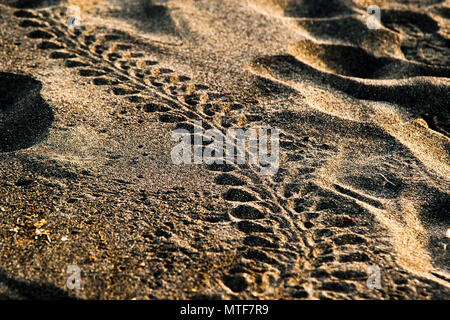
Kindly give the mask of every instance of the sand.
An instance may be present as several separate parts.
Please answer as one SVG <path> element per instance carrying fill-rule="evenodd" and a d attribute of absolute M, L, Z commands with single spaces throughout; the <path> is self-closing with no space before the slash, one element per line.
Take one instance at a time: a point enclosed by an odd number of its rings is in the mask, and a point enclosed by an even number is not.
<path fill-rule="evenodd" d="M 1 0 L 0 13 L 0 297 L 6 299 L 446 299 L 450 297 L 449 229 L 450 187 L 449 172 L 450 1 L 276 0 L 149 0 L 45 1 Z M 275 175 L 264 175 L 252 164 L 207 165 L 203 164 L 174 164 L 171 157 L 173 129 L 192 129 L 196 120 L 223 133 L 228 128 L 268 128 L 280 130 L 280 168 Z M 381 7 L 381 20 L 377 29 L 369 28 L 365 14 L 369 4 Z M 82 29 L 67 28 L 67 8 L 71 5 L 79 6 Z M 80 267 L 81 288 L 68 285 L 71 264 Z M 375 288 L 367 281 L 380 276 Z"/>

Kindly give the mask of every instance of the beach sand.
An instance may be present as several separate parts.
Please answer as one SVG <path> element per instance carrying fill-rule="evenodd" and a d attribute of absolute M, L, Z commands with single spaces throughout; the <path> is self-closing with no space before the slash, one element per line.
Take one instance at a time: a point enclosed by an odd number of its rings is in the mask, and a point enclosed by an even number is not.
<path fill-rule="evenodd" d="M 153 0 L 88 0 L 50 1 L 0 0 L 0 298 L 10 299 L 450 299 L 450 239 L 445 236 L 450 225 L 449 106 L 450 68 L 450 1 L 428 0 Z M 229 128 L 268 128 L 280 131 L 280 166 L 275 175 L 263 175 L 253 164 L 174 164 L 171 157 L 173 129 L 193 130 L 196 121 L 222 132 Z M 68 6 L 78 6 L 81 28 L 68 29 Z M 82 287 L 74 290 L 68 283 L 71 265 L 79 266 Z M 372 4 L 380 8 L 380 21 L 371 25 L 365 10 Z M 380 279 L 375 289 L 370 280 Z"/>

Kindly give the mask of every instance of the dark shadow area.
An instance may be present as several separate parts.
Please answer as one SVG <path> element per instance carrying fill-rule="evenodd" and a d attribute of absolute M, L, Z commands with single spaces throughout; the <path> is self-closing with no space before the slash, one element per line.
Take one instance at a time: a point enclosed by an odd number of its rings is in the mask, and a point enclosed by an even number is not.
<path fill-rule="evenodd" d="M 6 152 L 13 151 L 30 147 L 44 140 L 48 135 L 49 129 L 54 119 L 54 115 L 52 109 L 41 96 L 40 92 L 42 88 L 42 83 L 28 76 L 9 73 L 0 72 L 0 152 Z"/>
<path fill-rule="evenodd" d="M 7 274 L 4 270 L 0 269 L 0 282 L 10 290 L 11 290 L 11 296 L 6 293 L 0 294 L 0 299 L 8 300 L 9 299 L 17 299 L 50 300 L 76 300 L 77 298 L 70 295 L 63 290 L 51 284 L 45 283 L 39 283 L 31 281 L 25 280 L 21 280 L 15 279 Z"/>
<path fill-rule="evenodd" d="M 410 11 L 388 10 L 383 10 L 383 14 L 381 15 L 381 19 L 382 25 L 390 29 L 398 32 L 402 31 L 408 34 L 429 33 L 433 33 L 439 31 L 439 26 L 437 22 L 426 14 L 419 13 Z"/>
<path fill-rule="evenodd" d="M 139 28 L 146 32 L 165 34 L 175 34 L 177 29 L 168 9 L 161 0 L 157 5 L 153 0 L 114 0 L 114 2 L 118 3 L 121 9 L 116 13 L 120 19 L 133 20 Z"/>
<path fill-rule="evenodd" d="M 436 190 L 436 189 L 425 186 L 423 186 L 423 194 L 427 194 L 429 199 L 426 204 L 422 209 L 420 215 L 421 220 L 423 220 L 425 224 L 430 223 L 426 220 L 431 220 L 434 222 L 449 226 L 450 222 L 450 214 L 448 210 L 450 207 L 450 194 Z"/>
<path fill-rule="evenodd" d="M 160 5 L 154 5 L 152 1 L 148 0 L 143 2 L 142 7 L 142 12 L 145 16 L 147 22 L 151 27 L 151 31 L 156 32 L 161 32 L 163 33 L 168 32 L 172 34 L 176 33 L 176 28 L 174 23 L 170 15 L 170 13 L 166 6 Z"/>
<path fill-rule="evenodd" d="M 288 86 L 282 84 L 262 77 L 256 76 L 252 76 L 252 85 L 251 90 L 253 95 L 257 95 L 265 97 L 269 96 L 292 95 L 298 96 L 298 92 Z"/>
<path fill-rule="evenodd" d="M 61 0 L 2 0 L 0 3 L 11 6 L 16 8 L 25 9 L 37 9 L 57 5 L 63 1 Z"/>
<path fill-rule="evenodd" d="M 415 61 L 435 66 L 441 66 L 448 67 L 450 60 L 450 54 L 448 49 L 450 45 L 450 39 L 444 37 L 439 33 L 440 29 L 438 22 L 428 15 L 423 13 L 397 10 L 384 10 L 381 18 L 383 26 L 398 33 L 408 35 L 402 42 L 401 49 L 405 56 L 408 60 Z"/>
<path fill-rule="evenodd" d="M 301 28 L 305 29 L 309 34 L 320 40 L 330 42 L 335 42 L 337 38 L 341 41 L 355 45 L 358 45 L 364 41 L 370 34 L 370 33 L 365 24 L 365 23 L 352 16 L 347 16 L 345 17 L 330 19 L 312 19 L 300 20 L 297 22 Z"/>
<path fill-rule="evenodd" d="M 411 61 L 416 61 L 425 64 L 446 67 L 450 66 L 450 50 L 447 49 L 450 47 L 450 39 L 445 38 L 438 33 L 431 34 L 427 34 L 422 37 L 413 38 L 411 37 L 406 39 L 402 42 L 401 49 L 406 58 Z"/>

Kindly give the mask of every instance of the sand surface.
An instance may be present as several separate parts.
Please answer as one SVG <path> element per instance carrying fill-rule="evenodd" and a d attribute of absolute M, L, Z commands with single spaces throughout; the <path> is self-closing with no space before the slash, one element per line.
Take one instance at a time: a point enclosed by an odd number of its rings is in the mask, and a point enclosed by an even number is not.
<path fill-rule="evenodd" d="M 450 239 L 445 235 L 450 225 L 449 106 L 450 90 L 450 1 L 428 0 L 142 0 L 52 1 L 0 0 L 0 297 L 24 299 L 78 298 L 83 299 L 450 299 Z M 280 130 L 280 168 L 275 175 L 265 176 L 252 164 L 208 165 L 175 165 L 171 158 L 171 132 L 177 128 L 191 129 L 198 120 L 210 128 L 271 128 Z M 365 13 L 369 4 L 381 7 L 381 23 L 377 29 L 369 28 Z M 71 5 L 79 6 L 82 29 L 68 29 L 67 9 Z M 81 289 L 67 287 L 69 265 L 77 265 L 81 271 Z M 371 289 L 366 283 L 377 267 L 380 271 L 380 287 Z"/>

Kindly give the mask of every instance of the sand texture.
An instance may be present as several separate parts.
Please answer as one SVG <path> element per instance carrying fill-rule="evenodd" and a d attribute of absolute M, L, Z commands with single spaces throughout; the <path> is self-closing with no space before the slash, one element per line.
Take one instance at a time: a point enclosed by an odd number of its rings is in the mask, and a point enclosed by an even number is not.
<path fill-rule="evenodd" d="M 450 1 L 434 0 L 103 0 L 74 0 L 62 1 L 0 0 L 0 299 L 450 299 L 450 238 L 445 236 L 450 224 L 450 121 Z M 265 175 L 253 164 L 175 165 L 171 159 L 173 129 L 194 130 L 197 121 L 223 132 L 228 128 L 271 128 L 280 130 L 280 167 L 276 175 Z M 81 289 L 67 288 L 67 266 L 76 265 L 81 269 Z M 369 4 L 381 7 L 381 22 L 378 28 L 369 28 L 365 13 Z M 68 29 L 67 7 L 79 6 L 82 28 Z M 376 266 L 382 280 L 378 289 L 366 285 Z"/>

